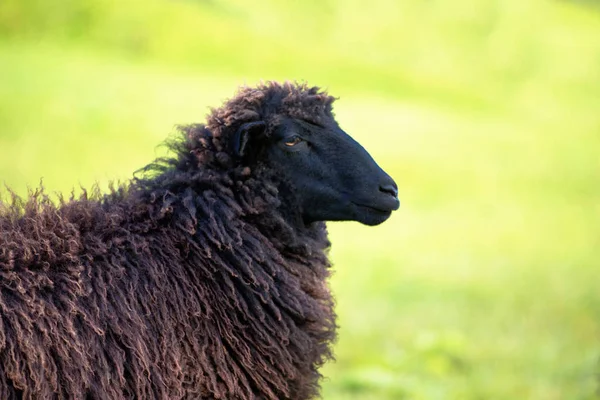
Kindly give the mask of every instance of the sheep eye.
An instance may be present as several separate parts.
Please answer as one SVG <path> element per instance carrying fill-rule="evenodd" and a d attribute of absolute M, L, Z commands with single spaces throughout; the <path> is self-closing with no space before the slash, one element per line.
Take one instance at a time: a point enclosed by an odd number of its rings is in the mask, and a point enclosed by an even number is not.
<path fill-rule="evenodd" d="M 284 144 L 289 147 L 295 146 L 296 145 L 301 142 L 302 142 L 302 139 L 298 136 L 295 136 L 285 139 Z"/>

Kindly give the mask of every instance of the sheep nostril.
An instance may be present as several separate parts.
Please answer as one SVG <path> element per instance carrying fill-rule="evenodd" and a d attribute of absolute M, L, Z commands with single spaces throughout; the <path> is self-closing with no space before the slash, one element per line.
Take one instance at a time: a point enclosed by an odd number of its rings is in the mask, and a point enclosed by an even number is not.
<path fill-rule="evenodd" d="M 391 195 L 396 198 L 398 195 L 398 190 L 396 186 L 391 184 L 387 184 L 383 185 L 380 185 L 379 189 L 380 191 Z"/>

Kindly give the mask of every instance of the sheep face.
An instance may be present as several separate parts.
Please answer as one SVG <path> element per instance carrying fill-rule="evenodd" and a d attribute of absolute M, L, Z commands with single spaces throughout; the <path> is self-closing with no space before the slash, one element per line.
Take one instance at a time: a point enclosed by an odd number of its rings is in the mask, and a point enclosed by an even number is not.
<path fill-rule="evenodd" d="M 240 155 L 251 152 L 281 175 L 282 183 L 281 194 L 293 197 L 305 222 L 354 220 L 367 225 L 377 225 L 387 220 L 393 211 L 398 209 L 397 186 L 393 179 L 381 169 L 365 149 L 347 134 L 332 120 L 325 122 L 321 121 L 318 125 L 313 122 L 287 117 L 280 117 L 275 122 L 267 124 L 260 121 L 243 124 L 235 136 L 234 150 Z"/>

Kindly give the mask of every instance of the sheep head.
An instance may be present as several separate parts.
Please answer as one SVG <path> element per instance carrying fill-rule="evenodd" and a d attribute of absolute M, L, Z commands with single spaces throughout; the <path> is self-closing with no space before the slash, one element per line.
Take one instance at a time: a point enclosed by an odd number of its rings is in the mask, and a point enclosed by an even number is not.
<path fill-rule="evenodd" d="M 331 105 L 334 99 L 316 87 L 290 83 L 279 84 L 270 82 L 254 88 L 244 88 L 221 108 L 214 109 L 208 119 L 207 129 L 221 142 L 226 142 L 230 154 L 238 166 L 247 166 L 256 171 L 264 170 L 277 171 L 281 195 L 292 199 L 304 222 L 353 220 L 369 225 L 376 225 L 384 222 L 399 205 L 397 186 L 393 179 L 381 169 L 365 149 L 340 128 L 334 118 Z"/>

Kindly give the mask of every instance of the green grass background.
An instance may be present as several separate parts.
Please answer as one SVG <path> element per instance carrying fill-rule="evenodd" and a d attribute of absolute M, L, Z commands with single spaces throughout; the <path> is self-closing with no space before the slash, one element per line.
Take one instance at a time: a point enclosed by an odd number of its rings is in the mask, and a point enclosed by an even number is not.
<path fill-rule="evenodd" d="M 600 346 L 600 10 L 593 1 L 309 0 L 302 2 L 215 0 L 78 1 L 4 0 L 0 3 L 0 181 L 22 194 L 42 180 L 49 191 L 69 192 L 74 188 L 126 178 L 162 152 L 158 146 L 178 123 L 202 122 L 210 106 L 217 106 L 241 84 L 273 79 L 306 80 L 340 97 L 334 108 L 342 127 L 360 141 L 399 184 L 402 206 L 386 224 L 372 228 L 353 223 L 330 224 L 336 273 L 332 280 L 341 328 L 335 350 L 338 359 L 324 367 L 323 399 L 590 399 L 597 398 Z"/>

